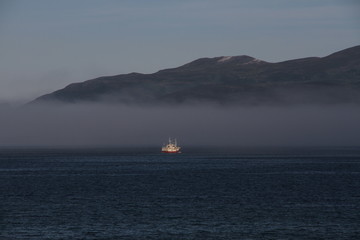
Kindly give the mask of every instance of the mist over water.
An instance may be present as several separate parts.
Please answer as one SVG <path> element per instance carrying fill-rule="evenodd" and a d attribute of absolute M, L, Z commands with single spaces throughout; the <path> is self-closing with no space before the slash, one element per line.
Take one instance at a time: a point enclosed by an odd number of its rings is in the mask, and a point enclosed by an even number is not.
<path fill-rule="evenodd" d="M 88 104 L 75 104 L 71 105 L 44 105 L 15 108 L 4 106 L 0 106 L 0 146 L 124 146 L 129 147 L 160 146 L 170 137 L 177 138 L 182 147 L 195 146 L 327 146 L 349 146 L 360 145 L 360 114 L 359 107 L 354 105 L 273 106 L 263 106 L 251 107 L 239 106 L 223 107 L 211 105 L 199 104 L 180 106 L 143 107 L 122 105 Z"/>

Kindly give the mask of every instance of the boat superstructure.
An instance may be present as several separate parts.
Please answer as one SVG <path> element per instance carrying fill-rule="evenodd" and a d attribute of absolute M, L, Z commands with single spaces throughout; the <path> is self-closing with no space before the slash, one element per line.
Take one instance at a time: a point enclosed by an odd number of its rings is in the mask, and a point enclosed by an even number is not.
<path fill-rule="evenodd" d="M 165 153 L 180 153 L 180 151 L 181 147 L 177 145 L 177 141 L 175 138 L 173 141 L 170 137 L 169 140 L 168 144 L 164 144 L 162 148 L 162 152 Z"/>

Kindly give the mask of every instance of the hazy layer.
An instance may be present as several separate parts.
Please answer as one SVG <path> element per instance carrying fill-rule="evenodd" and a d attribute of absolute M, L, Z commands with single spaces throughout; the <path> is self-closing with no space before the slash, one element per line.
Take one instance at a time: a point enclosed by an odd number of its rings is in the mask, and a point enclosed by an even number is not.
<path fill-rule="evenodd" d="M 176 137 L 182 146 L 199 146 L 203 145 L 230 146 L 297 146 L 308 145 L 312 146 L 325 145 L 360 145 L 360 112 L 357 106 L 343 105 L 280 107 L 231 107 L 225 108 L 201 105 L 172 107 L 132 107 L 120 105 L 77 104 L 79 105 L 54 105 L 13 108 L 5 106 L 0 107 L 0 146 L 133 146 L 161 146 L 170 137 Z"/>

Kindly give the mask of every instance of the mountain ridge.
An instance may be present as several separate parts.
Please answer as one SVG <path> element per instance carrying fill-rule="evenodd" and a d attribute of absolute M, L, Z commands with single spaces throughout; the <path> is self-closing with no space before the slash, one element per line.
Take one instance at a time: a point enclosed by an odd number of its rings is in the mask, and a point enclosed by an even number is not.
<path fill-rule="evenodd" d="M 101 77 L 81 82 L 69 84 L 66 88 L 41 96 L 30 103 L 41 103 L 56 102 L 67 103 L 90 102 L 111 102 L 131 104 L 180 104 L 188 102 L 210 102 L 222 104 L 292 104 L 315 103 L 340 103 L 345 102 L 360 103 L 360 45 L 336 52 L 324 57 L 311 57 L 296 59 L 273 63 L 264 61 L 247 55 L 231 56 L 223 56 L 211 58 L 200 58 L 178 67 L 161 70 L 151 74 L 133 73 Z"/>

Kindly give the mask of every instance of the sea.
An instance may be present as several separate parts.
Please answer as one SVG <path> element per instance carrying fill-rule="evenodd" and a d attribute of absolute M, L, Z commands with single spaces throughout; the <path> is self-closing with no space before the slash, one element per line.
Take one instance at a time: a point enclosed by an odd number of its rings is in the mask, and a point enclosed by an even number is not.
<path fill-rule="evenodd" d="M 322 239 L 327 240 L 360 239 L 360 147 L 276 148 L 239 148 L 227 149 L 205 147 L 184 149 L 182 154 L 161 154 L 157 148 L 0 148 L 0 240 L 61 240 L 84 239 L 88 240 L 167 239 L 234 239 L 238 240 L 267 239 Z"/>

